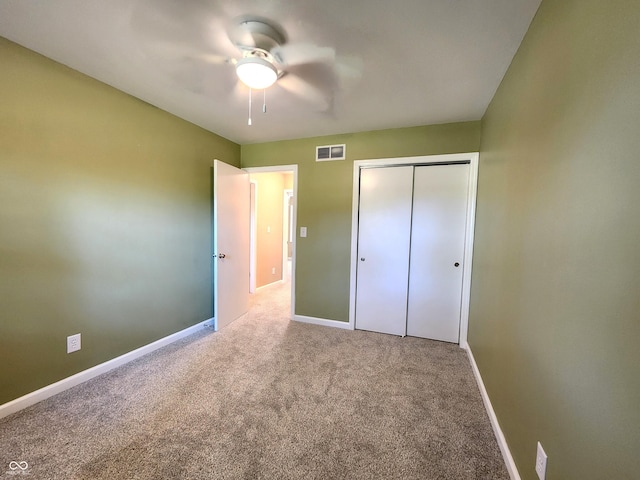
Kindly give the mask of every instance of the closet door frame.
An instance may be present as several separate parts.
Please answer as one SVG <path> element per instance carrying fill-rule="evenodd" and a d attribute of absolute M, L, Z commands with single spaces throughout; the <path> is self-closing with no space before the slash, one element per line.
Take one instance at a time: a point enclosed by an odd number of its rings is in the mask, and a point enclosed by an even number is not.
<path fill-rule="evenodd" d="M 433 165 L 464 162 L 469 162 L 469 183 L 467 199 L 467 209 L 463 266 L 462 293 L 459 346 L 467 349 L 467 340 L 473 248 L 479 156 L 478 152 L 471 153 L 421 156 L 362 160 L 354 161 L 353 182 L 351 249 L 349 328 L 355 329 L 357 256 L 358 248 L 358 229 L 360 172 L 362 168 L 399 166 L 408 165 Z"/>

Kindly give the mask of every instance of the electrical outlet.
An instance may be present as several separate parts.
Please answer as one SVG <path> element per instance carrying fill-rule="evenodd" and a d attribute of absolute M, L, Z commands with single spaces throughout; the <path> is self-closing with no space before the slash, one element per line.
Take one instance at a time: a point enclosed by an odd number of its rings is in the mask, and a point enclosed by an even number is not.
<path fill-rule="evenodd" d="M 274 266 L 272 269 L 272 274 L 275 275 L 276 273 L 276 269 Z"/>
<path fill-rule="evenodd" d="M 546 474 L 547 459 L 548 457 L 539 441 L 537 444 L 537 453 L 535 469 L 537 473 L 540 480 L 545 480 Z"/>
<path fill-rule="evenodd" d="M 81 333 L 73 335 L 67 337 L 67 353 L 71 353 L 77 351 L 81 349 Z"/>

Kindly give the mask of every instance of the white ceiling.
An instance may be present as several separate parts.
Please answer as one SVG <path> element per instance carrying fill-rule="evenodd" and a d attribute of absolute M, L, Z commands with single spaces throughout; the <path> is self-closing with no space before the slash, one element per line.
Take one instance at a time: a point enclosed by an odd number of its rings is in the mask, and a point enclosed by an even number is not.
<path fill-rule="evenodd" d="M 0 0 L 0 35 L 238 143 L 243 144 L 342 133 L 473 120 L 480 120 L 512 59 L 541 1 L 538 0 L 117 0 Z M 267 91 L 267 114 L 262 114 L 262 92 L 254 92 L 253 125 L 247 126 L 248 90 L 237 82 L 232 64 L 211 63 L 198 54 L 240 57 L 226 34 L 232 20 L 242 15 L 256 15 L 276 21 L 286 33 L 289 43 L 305 43 L 334 48 L 340 63 L 362 72 L 329 93 L 325 88 L 320 95 L 299 77 L 313 83 L 326 74 L 321 68 L 297 67 L 298 76 L 286 75 Z M 328 108 L 327 97 L 333 98 L 333 108 Z"/>

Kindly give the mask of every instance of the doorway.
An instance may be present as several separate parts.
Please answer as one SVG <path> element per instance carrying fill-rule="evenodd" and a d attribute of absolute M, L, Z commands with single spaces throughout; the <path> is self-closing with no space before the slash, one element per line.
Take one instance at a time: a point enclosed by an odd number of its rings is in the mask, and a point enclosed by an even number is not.
<path fill-rule="evenodd" d="M 250 174 L 251 187 L 250 244 L 251 260 L 250 265 L 251 293 L 276 284 L 283 284 L 290 287 L 291 297 L 291 318 L 295 311 L 295 245 L 297 194 L 297 165 L 284 165 L 286 166 L 256 167 L 243 169 Z"/>

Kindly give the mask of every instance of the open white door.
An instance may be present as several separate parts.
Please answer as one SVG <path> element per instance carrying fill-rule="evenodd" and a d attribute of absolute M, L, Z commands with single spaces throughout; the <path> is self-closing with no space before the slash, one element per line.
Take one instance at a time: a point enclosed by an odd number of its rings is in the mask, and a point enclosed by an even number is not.
<path fill-rule="evenodd" d="M 250 243 L 250 189 L 248 173 L 215 159 L 213 177 L 214 191 L 213 209 L 214 265 L 214 302 L 215 330 L 221 329 L 248 311 L 249 299 Z"/>

